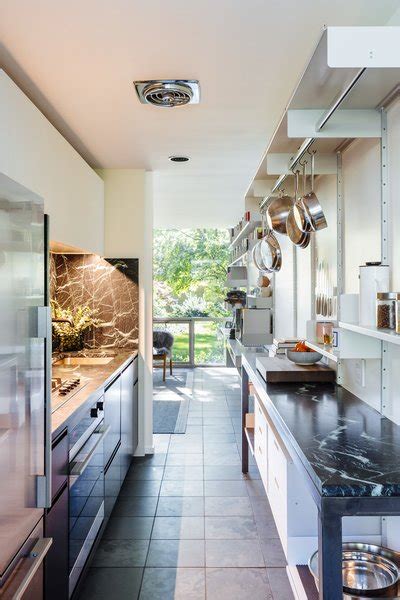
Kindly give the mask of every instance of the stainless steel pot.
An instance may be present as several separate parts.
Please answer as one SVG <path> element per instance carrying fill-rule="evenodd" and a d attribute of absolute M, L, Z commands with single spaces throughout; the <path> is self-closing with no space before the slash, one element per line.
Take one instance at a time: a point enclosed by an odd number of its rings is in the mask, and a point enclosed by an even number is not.
<path fill-rule="evenodd" d="M 296 202 L 294 203 L 293 212 L 297 227 L 303 232 L 312 232 L 312 226 L 309 219 L 304 207 L 303 203 L 303 199 L 306 195 L 306 166 L 307 162 L 305 161 L 304 163 L 300 163 L 302 166 L 302 177 L 303 193 L 302 197 L 296 198 Z"/>
<path fill-rule="evenodd" d="M 299 171 L 297 170 L 295 174 L 295 202 L 288 214 L 286 225 L 287 235 L 294 245 L 305 248 L 309 245 L 311 237 L 310 238 L 310 233 L 302 231 L 299 227 L 296 221 L 295 214 L 295 208 L 297 205 L 298 185 L 298 181 Z"/>
<path fill-rule="evenodd" d="M 263 240 L 259 240 L 255 245 L 253 248 L 252 253 L 252 258 L 255 265 L 258 270 L 263 274 L 270 274 L 271 270 L 267 269 L 267 268 L 263 262 L 263 260 L 261 254 L 261 241 Z"/>
<path fill-rule="evenodd" d="M 293 205 L 293 198 L 287 195 L 283 195 L 278 197 L 273 198 L 269 204 L 266 211 L 266 216 L 269 227 L 275 232 L 285 235 L 287 235 L 286 223 L 289 212 Z"/>
<path fill-rule="evenodd" d="M 324 213 L 317 197 L 313 190 L 314 188 L 314 177 L 315 155 L 315 151 L 311 155 L 311 190 L 308 194 L 304 194 L 300 201 L 302 211 L 299 209 L 297 217 L 297 224 L 303 218 L 305 217 L 306 227 L 309 226 L 312 231 L 318 231 L 327 227 L 327 222 Z"/>
<path fill-rule="evenodd" d="M 271 231 L 261 240 L 260 249 L 262 259 L 262 263 L 266 266 L 267 271 L 273 272 L 277 272 L 281 269 L 282 263 L 282 255 L 280 246 L 274 234 Z"/>

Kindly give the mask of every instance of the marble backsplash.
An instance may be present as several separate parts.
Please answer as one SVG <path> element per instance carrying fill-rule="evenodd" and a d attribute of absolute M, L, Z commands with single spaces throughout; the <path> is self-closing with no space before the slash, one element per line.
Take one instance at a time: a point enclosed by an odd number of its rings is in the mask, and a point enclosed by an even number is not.
<path fill-rule="evenodd" d="M 122 348 L 137 348 L 138 342 L 139 310 L 138 267 L 138 259 L 110 258 L 104 259 L 96 255 L 73 255 L 51 254 L 50 265 L 50 290 L 51 298 L 57 300 L 61 307 L 75 307 L 79 305 L 88 305 L 97 311 L 96 316 L 101 322 L 101 326 L 90 329 L 85 335 L 85 346 L 92 349 L 117 347 Z"/>

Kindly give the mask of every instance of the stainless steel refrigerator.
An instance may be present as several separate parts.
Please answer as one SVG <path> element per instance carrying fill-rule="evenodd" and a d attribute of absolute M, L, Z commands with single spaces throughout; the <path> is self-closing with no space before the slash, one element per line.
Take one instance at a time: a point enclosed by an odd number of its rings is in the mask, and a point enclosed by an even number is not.
<path fill-rule="evenodd" d="M 43 509 L 50 504 L 51 443 L 50 371 L 51 353 L 51 329 L 47 282 L 47 227 L 42 198 L 0 173 L 0 598 L 39 600 L 43 597 L 43 561 L 52 541 L 43 537 Z"/>

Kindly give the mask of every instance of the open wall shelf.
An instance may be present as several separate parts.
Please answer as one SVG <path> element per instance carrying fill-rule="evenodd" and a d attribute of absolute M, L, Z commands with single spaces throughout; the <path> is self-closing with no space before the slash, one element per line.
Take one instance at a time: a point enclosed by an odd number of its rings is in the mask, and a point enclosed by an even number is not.
<path fill-rule="evenodd" d="M 244 227 L 241 230 L 233 239 L 229 246 L 229 250 L 235 247 L 238 243 L 249 236 L 256 228 L 261 226 L 261 221 L 248 221 Z"/>
<path fill-rule="evenodd" d="M 362 326 L 356 323 L 349 323 L 340 321 L 339 324 L 339 328 L 346 330 L 365 336 L 379 340 L 397 345 L 400 345 L 400 334 L 398 334 L 394 331 L 389 329 L 379 329 L 375 327 L 369 326 Z"/>

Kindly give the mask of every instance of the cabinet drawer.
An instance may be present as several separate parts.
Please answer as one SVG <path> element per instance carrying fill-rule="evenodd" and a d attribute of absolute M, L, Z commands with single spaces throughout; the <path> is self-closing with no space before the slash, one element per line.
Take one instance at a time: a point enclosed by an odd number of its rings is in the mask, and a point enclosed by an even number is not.
<path fill-rule="evenodd" d="M 268 427 L 266 418 L 258 402 L 256 400 L 255 405 L 255 434 L 258 438 L 266 441 L 267 437 L 267 431 Z"/>
<path fill-rule="evenodd" d="M 54 498 L 63 485 L 67 482 L 68 472 L 68 450 L 69 452 L 67 429 L 53 442 L 52 449 L 52 473 L 51 492 L 52 498 Z"/>
<path fill-rule="evenodd" d="M 267 471 L 268 433 L 268 425 L 264 414 L 256 399 L 255 402 L 255 408 L 254 437 L 254 451 L 255 457 L 265 489 L 267 489 L 268 482 Z"/>

